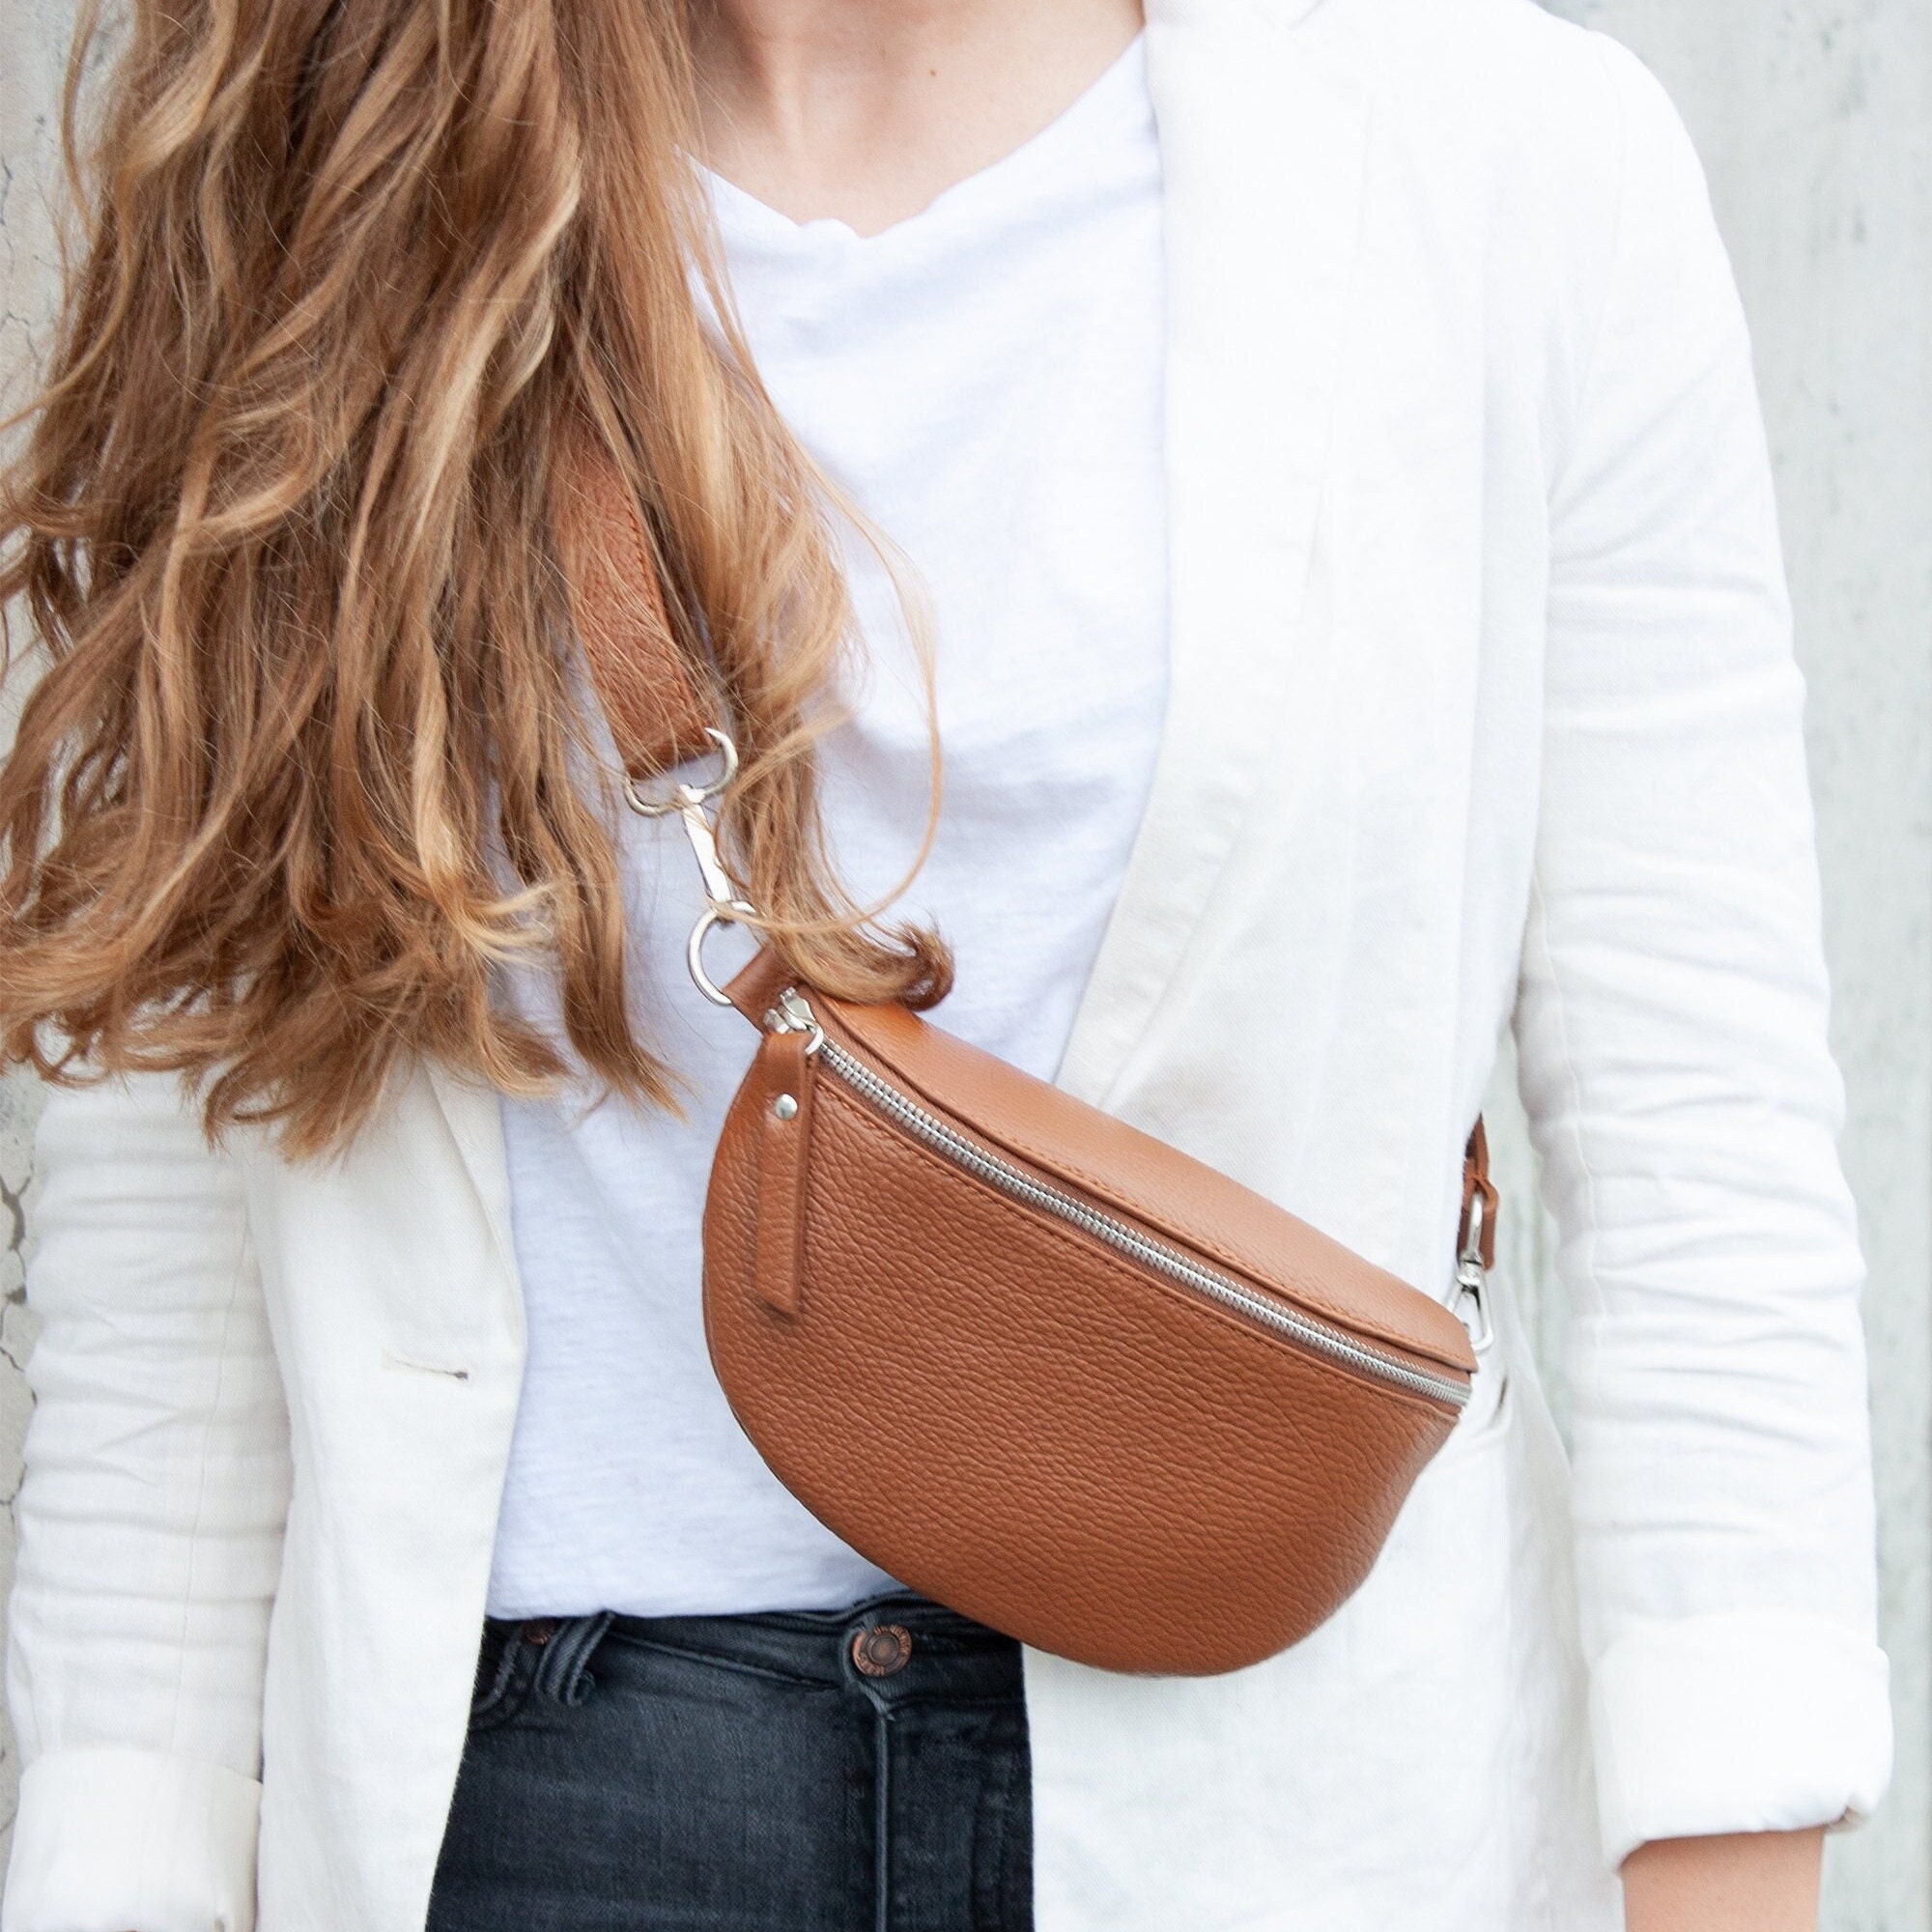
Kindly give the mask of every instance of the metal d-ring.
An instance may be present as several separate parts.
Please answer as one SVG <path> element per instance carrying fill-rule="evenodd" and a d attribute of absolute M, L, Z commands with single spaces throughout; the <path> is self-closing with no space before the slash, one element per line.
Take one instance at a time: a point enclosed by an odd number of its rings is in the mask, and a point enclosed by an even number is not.
<path fill-rule="evenodd" d="M 708 904 L 696 920 L 687 942 L 686 960 L 688 971 L 697 991 L 710 1003 L 723 1008 L 733 1004 L 728 994 L 711 980 L 702 963 L 702 949 L 705 938 L 718 925 L 738 923 L 743 917 L 756 917 L 753 909 L 741 900 L 725 906 Z"/>
<path fill-rule="evenodd" d="M 623 781 L 624 795 L 632 810 L 644 817 L 657 818 L 684 812 L 692 807 L 704 805 L 724 792 L 735 780 L 739 766 L 739 756 L 732 739 L 719 727 L 706 727 L 706 734 L 714 743 L 720 753 L 721 768 L 719 775 L 707 783 L 696 786 L 681 780 L 672 785 L 668 798 L 648 800 L 639 790 L 635 780 L 627 774 Z"/>
<path fill-rule="evenodd" d="M 721 728 L 705 727 L 721 753 L 721 771 L 703 785 L 677 781 L 666 799 L 646 799 L 628 774 L 623 782 L 624 797 L 632 810 L 647 819 L 678 816 L 701 872 L 707 901 L 687 941 L 686 959 L 691 978 L 702 997 L 721 1008 L 732 1005 L 728 995 L 712 980 L 702 964 L 702 943 L 715 926 L 758 919 L 757 911 L 741 896 L 719 857 L 714 829 L 704 808 L 726 791 L 737 776 L 739 761 L 734 742 Z"/>

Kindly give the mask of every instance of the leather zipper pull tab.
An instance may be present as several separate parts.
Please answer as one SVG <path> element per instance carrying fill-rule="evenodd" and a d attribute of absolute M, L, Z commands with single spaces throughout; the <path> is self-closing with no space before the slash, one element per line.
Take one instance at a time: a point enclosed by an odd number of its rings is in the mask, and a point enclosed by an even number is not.
<path fill-rule="evenodd" d="M 755 1265 L 756 1289 L 763 1301 L 781 1314 L 796 1315 L 801 1307 L 807 1189 L 815 1082 L 811 1034 L 802 1031 L 768 1033 L 758 1054 L 763 1072 Z"/>

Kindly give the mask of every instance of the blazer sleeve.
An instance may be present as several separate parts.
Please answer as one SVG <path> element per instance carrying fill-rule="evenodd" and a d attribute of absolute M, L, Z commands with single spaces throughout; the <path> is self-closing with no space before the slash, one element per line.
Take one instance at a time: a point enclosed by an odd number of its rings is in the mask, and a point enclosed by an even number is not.
<path fill-rule="evenodd" d="M 1 1922 L 9 1932 L 240 1932 L 252 1925 L 264 1659 L 289 1489 L 288 1427 L 236 1164 L 210 1147 L 174 1081 L 154 1077 L 50 1094 L 37 1140 L 42 1191 L 27 1293 L 43 1324 L 28 1369 L 36 1405 L 26 1440 L 16 1578 L 11 1600 L 7 1691 L 24 1768 Z"/>
<path fill-rule="evenodd" d="M 1664 94 L 1633 57 L 1598 43 L 1623 123 L 1623 175 L 1614 253 L 1553 485 L 1542 812 L 1517 1017 L 1521 1087 L 1559 1235 L 1558 1270 L 1571 1303 L 1574 1476 L 1581 1605 L 1605 1846 L 1614 1861 L 1649 1838 L 1816 1826 L 1868 1812 L 1889 1779 L 1887 1663 L 1875 1641 L 1874 1523 L 1855 1212 L 1835 1151 L 1843 1092 L 1830 1053 L 1811 809 L 1770 470 L 1744 320 L 1694 152 Z"/>

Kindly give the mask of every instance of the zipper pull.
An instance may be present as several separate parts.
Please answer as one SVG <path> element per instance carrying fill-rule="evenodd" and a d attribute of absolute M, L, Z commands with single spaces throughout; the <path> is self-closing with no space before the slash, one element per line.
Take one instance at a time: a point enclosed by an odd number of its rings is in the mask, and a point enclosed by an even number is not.
<path fill-rule="evenodd" d="M 795 985 L 784 989 L 779 996 L 775 1007 L 764 1015 L 764 1024 L 767 1031 L 779 1033 L 798 1032 L 808 1036 L 807 1053 L 814 1056 L 825 1041 L 824 1032 L 807 999 Z"/>
<path fill-rule="evenodd" d="M 755 1251 L 755 1283 L 760 1297 L 777 1312 L 793 1317 L 801 1307 L 807 1189 L 815 1084 L 814 1047 L 822 1037 L 813 1029 L 787 1028 L 769 1032 L 759 1050 L 761 1127 Z"/>

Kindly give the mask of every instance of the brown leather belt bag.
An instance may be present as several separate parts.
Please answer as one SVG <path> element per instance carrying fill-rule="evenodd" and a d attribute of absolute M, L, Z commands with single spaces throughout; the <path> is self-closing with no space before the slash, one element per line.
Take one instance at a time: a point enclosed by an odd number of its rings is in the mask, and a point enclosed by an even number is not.
<path fill-rule="evenodd" d="M 693 745 L 690 725 L 644 743 L 612 682 L 639 663 L 581 620 L 593 670 L 626 748 L 638 810 L 680 814 L 703 867 L 711 902 L 691 941 L 694 979 L 762 1030 L 756 1059 L 732 1101 L 712 1169 L 704 1224 L 704 1314 L 712 1362 L 739 1422 L 779 1479 L 828 1527 L 904 1584 L 1042 1650 L 1116 1671 L 1202 1675 L 1242 1667 L 1290 1646 L 1323 1622 L 1364 1579 L 1413 1483 L 1467 1404 L 1476 1354 L 1458 1315 L 1230 1179 L 894 1006 L 853 1006 L 798 983 L 766 952 L 721 992 L 705 979 L 700 947 L 711 925 L 751 915 L 719 864 L 705 810 L 724 780 L 651 801 L 635 781 Z M 1494 1226 L 1478 1125 L 1466 1171 L 1462 1283 L 1479 1289 Z"/>

